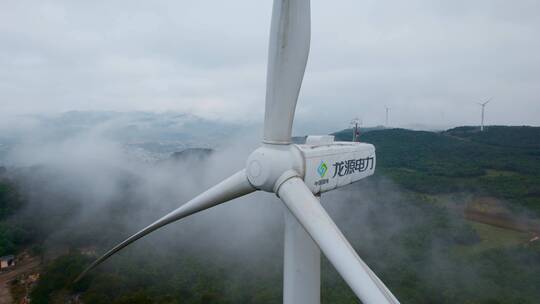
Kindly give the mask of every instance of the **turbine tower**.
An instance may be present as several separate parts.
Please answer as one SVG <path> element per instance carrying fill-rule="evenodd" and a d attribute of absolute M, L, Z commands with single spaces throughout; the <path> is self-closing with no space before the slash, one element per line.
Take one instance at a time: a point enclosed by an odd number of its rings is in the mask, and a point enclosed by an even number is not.
<path fill-rule="evenodd" d="M 388 127 L 389 119 L 389 112 L 390 108 L 386 106 L 385 105 L 386 112 L 385 127 Z"/>
<path fill-rule="evenodd" d="M 362 125 L 362 119 L 360 119 L 357 117 L 353 119 L 350 124 L 351 124 L 353 134 L 352 135 L 352 142 L 356 142 L 359 141 L 359 124 Z"/>
<path fill-rule="evenodd" d="M 296 105 L 307 62 L 310 44 L 310 0 L 274 0 L 271 25 L 268 60 L 264 131 L 261 146 L 251 153 L 246 162 L 246 167 L 123 241 L 95 261 L 79 276 L 78 281 L 90 270 L 133 242 L 164 226 L 204 210 L 259 190 L 274 193 L 285 205 L 284 293 L 283 298 L 284 304 L 320 304 L 320 252 L 321 250 L 356 295 L 363 303 L 372 304 L 400 303 L 374 273 L 362 260 L 321 205 L 317 195 L 347 185 L 373 174 L 375 169 L 375 148 L 371 144 L 352 142 L 334 142 L 334 136 L 308 136 L 305 144 L 297 145 L 291 143 L 291 132 Z"/>
<path fill-rule="evenodd" d="M 491 98 L 489 99 L 483 103 L 478 103 L 481 107 L 481 132 L 485 131 L 484 130 L 484 121 L 485 107 L 491 100 Z"/>

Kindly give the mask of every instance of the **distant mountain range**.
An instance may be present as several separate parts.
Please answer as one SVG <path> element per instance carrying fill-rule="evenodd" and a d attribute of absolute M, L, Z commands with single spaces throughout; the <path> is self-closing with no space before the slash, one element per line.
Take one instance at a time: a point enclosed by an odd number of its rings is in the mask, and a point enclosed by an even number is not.
<path fill-rule="evenodd" d="M 112 139 L 128 143 L 152 141 L 163 141 L 196 140 L 201 137 L 210 140 L 217 140 L 240 129 L 240 125 L 212 120 L 208 120 L 194 115 L 170 112 L 161 113 L 141 112 L 116 112 L 94 111 L 70 111 L 57 115 L 27 116 L 23 117 L 34 126 L 25 130 L 21 128 L 12 130 L 2 130 L 2 137 L 13 137 L 13 135 L 27 135 L 24 131 L 38 132 L 41 136 L 47 136 L 52 140 L 90 132 L 94 132 Z"/>
<path fill-rule="evenodd" d="M 99 138 L 123 144 L 130 155 L 145 161 L 155 161 L 169 157 L 172 153 L 195 147 L 212 148 L 221 145 L 240 132 L 247 129 L 245 125 L 209 120 L 188 114 L 169 112 L 162 113 L 136 112 L 75 111 L 54 115 L 26 115 L 15 119 L 12 125 L 4 124 L 0 131 L 0 164 L 11 148 L 20 143 L 50 143 L 61 142 L 73 138 Z"/>

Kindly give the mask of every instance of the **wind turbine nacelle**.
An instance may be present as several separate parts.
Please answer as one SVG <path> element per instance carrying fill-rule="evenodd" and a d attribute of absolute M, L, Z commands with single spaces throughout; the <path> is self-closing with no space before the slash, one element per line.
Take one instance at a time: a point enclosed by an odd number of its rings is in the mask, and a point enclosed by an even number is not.
<path fill-rule="evenodd" d="M 353 142 L 334 142 L 334 136 L 308 136 L 305 144 L 296 145 L 303 155 L 304 161 L 304 180 L 309 189 L 316 194 L 332 190 L 347 185 L 374 174 L 376 163 L 375 148 L 372 144 Z"/>

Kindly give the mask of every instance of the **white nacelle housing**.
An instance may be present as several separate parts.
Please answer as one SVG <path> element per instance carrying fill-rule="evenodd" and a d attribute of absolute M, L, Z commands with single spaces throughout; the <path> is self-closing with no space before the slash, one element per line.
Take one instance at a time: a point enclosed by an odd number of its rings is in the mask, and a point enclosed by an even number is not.
<path fill-rule="evenodd" d="M 304 181 L 311 191 L 316 194 L 328 191 L 350 184 L 373 174 L 375 170 L 376 161 L 375 152 L 375 148 L 372 144 L 353 142 L 333 142 L 333 136 L 309 136 L 306 141 L 306 144 L 297 145 L 304 157 Z"/>

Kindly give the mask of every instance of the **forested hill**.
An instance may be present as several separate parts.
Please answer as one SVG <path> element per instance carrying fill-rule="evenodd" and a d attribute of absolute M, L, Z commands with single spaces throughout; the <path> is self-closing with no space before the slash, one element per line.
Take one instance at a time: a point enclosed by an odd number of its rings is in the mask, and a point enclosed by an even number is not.
<path fill-rule="evenodd" d="M 181 303 L 195 304 L 282 303 L 283 235 L 282 211 L 272 196 L 252 196 L 249 203 L 240 201 L 207 211 L 148 236 L 97 268 L 76 285 L 72 282 L 92 260 L 135 231 L 200 192 L 201 177 L 212 176 L 231 159 L 231 152 L 205 149 L 192 149 L 171 155 L 170 160 L 125 169 L 107 165 L 72 171 L 50 166 L 0 169 L 0 255 L 28 252 L 42 260 L 37 283 L 22 277 L 9 286 L 17 303 L 27 295 L 34 304 L 64 303 L 122 304 Z M 540 262 L 540 127 L 489 127 L 482 134 L 476 127 L 460 127 L 442 132 L 431 132 L 394 129 L 362 130 L 361 141 L 375 144 L 377 152 L 377 170 L 374 176 L 324 195 L 323 205 L 359 254 L 402 303 L 474 303 L 483 304 L 538 303 Z M 322 258 L 321 303 L 357 303 L 357 299 L 327 260 Z M 337 140 L 350 140 L 351 129 L 335 133 Z M 184 172 L 189 173 L 194 182 L 188 182 Z"/>
<path fill-rule="evenodd" d="M 458 137 L 472 141 L 491 145 L 509 147 L 515 149 L 520 148 L 536 150 L 540 155 L 540 127 L 520 126 L 491 126 L 483 132 L 478 132 L 478 127 L 458 127 L 447 131 L 442 134 Z"/>
<path fill-rule="evenodd" d="M 461 191 L 494 195 L 525 206 L 540 213 L 540 127 L 515 126 L 491 126 L 481 133 L 478 127 L 460 127 L 441 132 L 416 131 L 401 129 L 390 129 L 362 132 L 359 140 L 376 145 L 378 172 L 389 176 L 404 187 L 415 191 L 434 194 Z M 352 130 L 348 129 L 335 133 L 336 140 L 350 141 Z"/>

